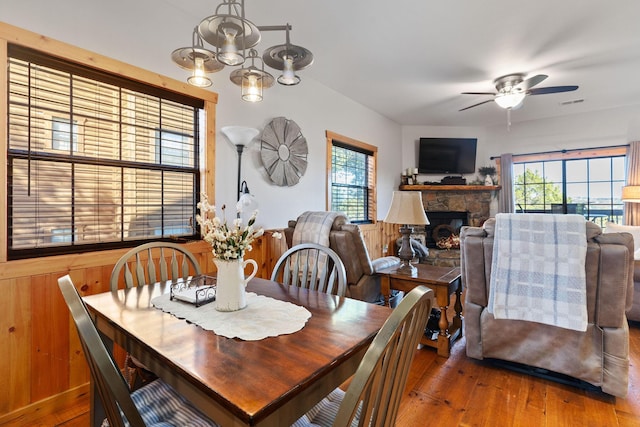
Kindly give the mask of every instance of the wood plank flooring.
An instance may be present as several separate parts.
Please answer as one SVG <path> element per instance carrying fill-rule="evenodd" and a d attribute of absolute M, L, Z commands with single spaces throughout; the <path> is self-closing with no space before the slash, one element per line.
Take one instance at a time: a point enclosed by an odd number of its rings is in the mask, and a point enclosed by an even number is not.
<path fill-rule="evenodd" d="M 407 393 L 402 403 L 397 420 L 397 426 L 431 426 L 500 427 L 523 426 L 557 427 L 590 426 L 596 427 L 611 426 L 625 427 L 640 426 L 640 324 L 634 323 L 630 328 L 630 383 L 628 397 L 624 399 L 616 398 L 597 392 L 584 390 L 501 368 L 483 361 L 477 361 L 466 357 L 464 338 L 454 344 L 450 358 L 438 357 L 434 349 L 426 348 L 418 351 L 413 364 L 407 386 Z M 89 426 L 89 407 L 88 396 L 83 396 L 75 405 L 64 411 L 22 424 L 13 425 L 82 427 Z"/>

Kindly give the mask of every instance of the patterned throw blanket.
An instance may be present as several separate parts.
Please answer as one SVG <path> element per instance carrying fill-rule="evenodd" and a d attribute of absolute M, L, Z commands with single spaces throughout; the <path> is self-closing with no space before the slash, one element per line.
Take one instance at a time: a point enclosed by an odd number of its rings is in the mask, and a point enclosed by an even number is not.
<path fill-rule="evenodd" d="M 586 285 L 585 260 L 587 247 L 585 218 L 579 215 L 519 214 L 496 214 L 496 220 L 488 310 L 498 319 L 517 319 L 547 324 L 579 331 L 585 331 L 587 326 Z"/>
<path fill-rule="evenodd" d="M 316 243 L 329 248 L 329 234 L 335 219 L 345 215 L 338 212 L 317 211 L 319 212 L 306 211 L 299 216 L 292 237 L 292 243 L 294 246 L 301 243 Z"/>

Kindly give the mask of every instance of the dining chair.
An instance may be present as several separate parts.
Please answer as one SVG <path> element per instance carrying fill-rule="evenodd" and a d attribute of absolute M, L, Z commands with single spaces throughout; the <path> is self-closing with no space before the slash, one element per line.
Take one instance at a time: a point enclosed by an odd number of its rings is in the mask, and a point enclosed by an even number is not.
<path fill-rule="evenodd" d="M 157 379 L 131 393 L 123 376 L 109 353 L 69 275 L 58 278 L 59 287 L 70 311 L 78 332 L 83 350 L 94 382 L 105 411 L 108 424 L 112 427 L 119 427 L 128 425 L 136 427 L 159 425 L 194 426 L 218 426 L 215 422 L 209 419 L 170 386 L 161 380 Z M 123 419 L 127 419 L 127 425 Z"/>
<path fill-rule="evenodd" d="M 134 247 L 123 255 L 117 262 L 111 271 L 110 285 L 112 291 L 118 290 L 120 282 L 120 276 L 122 276 L 126 288 L 170 280 L 174 281 L 180 278 L 185 279 L 191 275 L 200 275 L 201 271 L 198 261 L 192 253 L 179 244 L 168 242 L 151 242 Z M 157 377 L 146 366 L 127 353 L 124 365 L 126 379 L 132 389 L 155 379 Z"/>
<path fill-rule="evenodd" d="M 113 268 L 110 279 L 111 291 L 118 290 L 121 272 L 126 287 L 141 286 L 159 281 L 176 280 L 180 278 L 185 279 L 191 275 L 197 275 L 201 274 L 199 263 L 192 253 L 179 244 L 168 242 L 152 242 L 137 246 L 126 253 L 119 259 Z"/>
<path fill-rule="evenodd" d="M 278 260 L 271 275 L 271 280 L 285 284 L 345 297 L 346 289 L 346 273 L 344 265 L 338 254 L 328 247 L 313 243 L 302 243 L 294 246 L 285 252 Z"/>
<path fill-rule="evenodd" d="M 420 339 L 424 332 L 434 292 L 425 286 L 417 286 L 403 298 L 382 327 L 367 350 L 346 392 L 337 388 L 292 425 L 292 427 L 305 427 L 316 426 L 327 427 L 366 426 L 377 427 L 394 425 L 401 399 L 403 395 L 410 367 Z"/>

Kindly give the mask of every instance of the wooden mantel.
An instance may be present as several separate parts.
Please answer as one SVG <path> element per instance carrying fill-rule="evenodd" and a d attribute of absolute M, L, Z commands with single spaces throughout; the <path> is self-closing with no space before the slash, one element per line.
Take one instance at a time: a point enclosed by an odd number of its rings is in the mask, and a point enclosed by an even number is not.
<path fill-rule="evenodd" d="M 500 190 L 502 186 L 470 185 L 419 185 L 400 185 L 398 190 L 413 191 L 491 191 Z"/>

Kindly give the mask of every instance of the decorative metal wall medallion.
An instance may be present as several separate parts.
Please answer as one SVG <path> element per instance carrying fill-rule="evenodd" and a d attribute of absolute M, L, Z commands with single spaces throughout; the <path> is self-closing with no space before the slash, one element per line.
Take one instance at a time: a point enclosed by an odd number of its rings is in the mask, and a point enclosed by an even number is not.
<path fill-rule="evenodd" d="M 284 117 L 276 117 L 264 129 L 261 138 L 261 156 L 262 162 L 270 178 L 276 185 L 283 186 L 292 186 L 297 184 L 306 171 L 307 163 L 308 148 L 306 140 L 299 127 L 295 122 Z"/>

